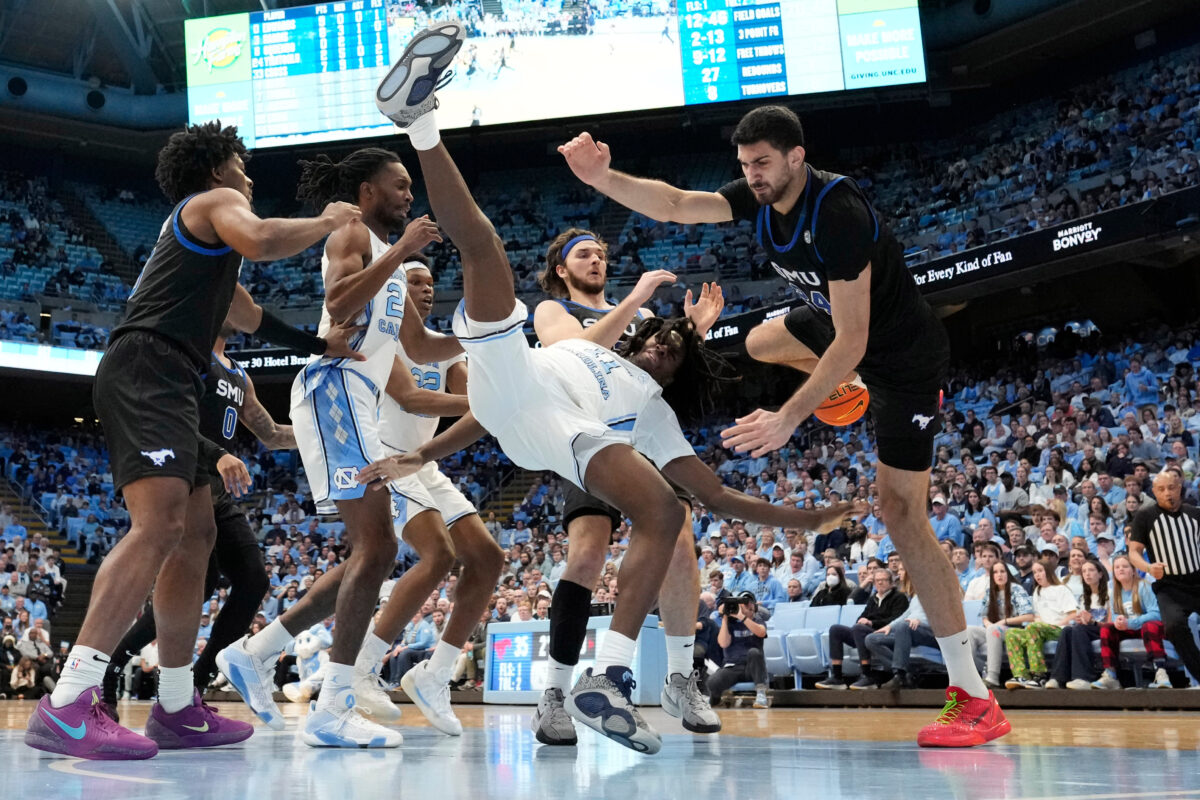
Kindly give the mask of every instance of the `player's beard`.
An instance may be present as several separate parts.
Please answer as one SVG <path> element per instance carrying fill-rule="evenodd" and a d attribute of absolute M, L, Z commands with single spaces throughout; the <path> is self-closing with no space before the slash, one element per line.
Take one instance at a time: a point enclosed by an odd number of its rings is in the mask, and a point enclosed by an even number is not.
<path fill-rule="evenodd" d="M 794 179 L 792 172 L 789 170 L 785 175 L 782 183 L 777 186 L 768 184 L 769 190 L 764 193 L 755 192 L 755 200 L 762 206 L 772 205 L 780 200 L 789 189 Z"/>
<path fill-rule="evenodd" d="M 603 291 L 606 284 L 606 276 L 602 276 L 596 279 L 589 280 L 586 276 L 583 278 L 577 278 L 567 270 L 564 280 L 569 290 L 573 290 L 585 294 L 595 294 Z"/>

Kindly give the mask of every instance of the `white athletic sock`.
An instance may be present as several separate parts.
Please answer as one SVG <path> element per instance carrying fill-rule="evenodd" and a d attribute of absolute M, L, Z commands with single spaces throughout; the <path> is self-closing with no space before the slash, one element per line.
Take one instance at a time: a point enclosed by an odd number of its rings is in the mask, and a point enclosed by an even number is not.
<path fill-rule="evenodd" d="M 194 687 L 192 665 L 187 665 L 182 667 L 172 668 L 159 666 L 158 702 L 167 713 L 176 713 L 193 704 L 194 694 Z"/>
<path fill-rule="evenodd" d="M 565 693 L 570 691 L 572 676 L 576 665 L 567 665 L 557 661 L 553 657 L 549 657 L 548 662 L 548 670 L 546 688 L 549 689 L 556 688 Z"/>
<path fill-rule="evenodd" d="M 346 707 L 346 694 L 352 692 L 355 670 L 354 665 L 341 664 L 330 661 L 327 665 L 320 696 L 317 702 L 318 710 L 339 711 Z"/>
<path fill-rule="evenodd" d="M 406 130 L 412 145 L 416 150 L 430 150 L 436 147 L 440 141 L 440 133 L 433 110 L 419 117 L 410 124 Z"/>
<path fill-rule="evenodd" d="M 354 666 L 357 673 L 361 675 L 366 675 L 379 670 L 384 657 L 390 649 L 390 644 L 370 631 L 365 637 Z"/>
<path fill-rule="evenodd" d="M 431 657 L 428 669 L 436 675 L 446 673 L 447 681 L 449 678 L 448 673 L 452 670 L 455 660 L 461 649 L 449 643 L 443 639 L 437 644 Z"/>
<path fill-rule="evenodd" d="M 71 704 L 87 689 L 101 685 L 111 658 L 102 652 L 89 647 L 77 645 L 70 650 L 64 667 L 51 696 L 51 706 L 58 708 Z"/>
<path fill-rule="evenodd" d="M 678 674 L 688 677 L 694 669 L 693 660 L 695 635 L 679 636 L 665 635 L 667 658 L 667 676 Z"/>
<path fill-rule="evenodd" d="M 943 657 L 947 671 L 950 685 L 959 687 L 969 695 L 976 698 L 988 698 L 988 690 L 976 668 L 970 644 L 970 637 L 965 630 L 950 636 L 937 638 Z"/>
<path fill-rule="evenodd" d="M 294 638 L 286 629 L 279 618 L 276 618 L 261 631 L 247 640 L 245 646 L 246 650 L 253 656 L 261 661 L 275 661 L 280 653 Z"/>
<path fill-rule="evenodd" d="M 595 674 L 602 674 L 610 667 L 615 666 L 632 667 L 636 644 L 635 640 L 609 629 L 605 635 L 597 653 Z"/>

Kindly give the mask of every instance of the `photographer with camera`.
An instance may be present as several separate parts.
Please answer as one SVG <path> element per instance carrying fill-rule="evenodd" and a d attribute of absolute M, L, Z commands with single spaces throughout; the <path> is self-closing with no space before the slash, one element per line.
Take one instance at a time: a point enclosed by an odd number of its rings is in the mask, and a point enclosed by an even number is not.
<path fill-rule="evenodd" d="M 739 596 L 722 599 L 720 606 L 721 625 L 717 637 L 717 643 L 723 651 L 723 666 L 708 679 L 708 688 L 711 704 L 715 707 L 719 704 L 724 691 L 737 683 L 748 680 L 755 684 L 756 692 L 753 708 L 768 708 L 767 685 L 768 676 L 763 651 L 768 615 L 758 608 L 758 603 L 752 592 L 743 592 Z"/>

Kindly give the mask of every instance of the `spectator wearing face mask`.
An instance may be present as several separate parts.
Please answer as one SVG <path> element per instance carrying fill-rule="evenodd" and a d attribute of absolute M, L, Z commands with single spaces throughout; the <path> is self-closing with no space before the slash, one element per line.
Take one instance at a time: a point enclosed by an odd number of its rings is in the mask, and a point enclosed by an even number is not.
<path fill-rule="evenodd" d="M 810 606 L 839 606 L 846 605 L 849 600 L 852 590 L 845 578 L 843 567 L 835 562 L 826 568 L 824 581 L 819 584 L 811 599 Z"/>

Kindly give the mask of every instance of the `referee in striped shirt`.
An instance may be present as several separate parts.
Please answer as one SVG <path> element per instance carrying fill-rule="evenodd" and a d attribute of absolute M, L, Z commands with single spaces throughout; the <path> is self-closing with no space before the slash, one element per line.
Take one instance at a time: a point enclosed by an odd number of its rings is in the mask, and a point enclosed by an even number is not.
<path fill-rule="evenodd" d="M 1200 652 L 1188 624 L 1189 614 L 1200 611 L 1200 509 L 1182 503 L 1182 477 L 1175 470 L 1164 470 L 1156 475 L 1153 482 L 1153 491 L 1157 505 L 1141 509 L 1134 517 L 1129 544 L 1131 561 L 1135 567 L 1151 575 L 1155 579 L 1152 585 L 1158 601 L 1166 636 L 1174 645 L 1183 663 L 1194 678 L 1200 681 Z"/>

